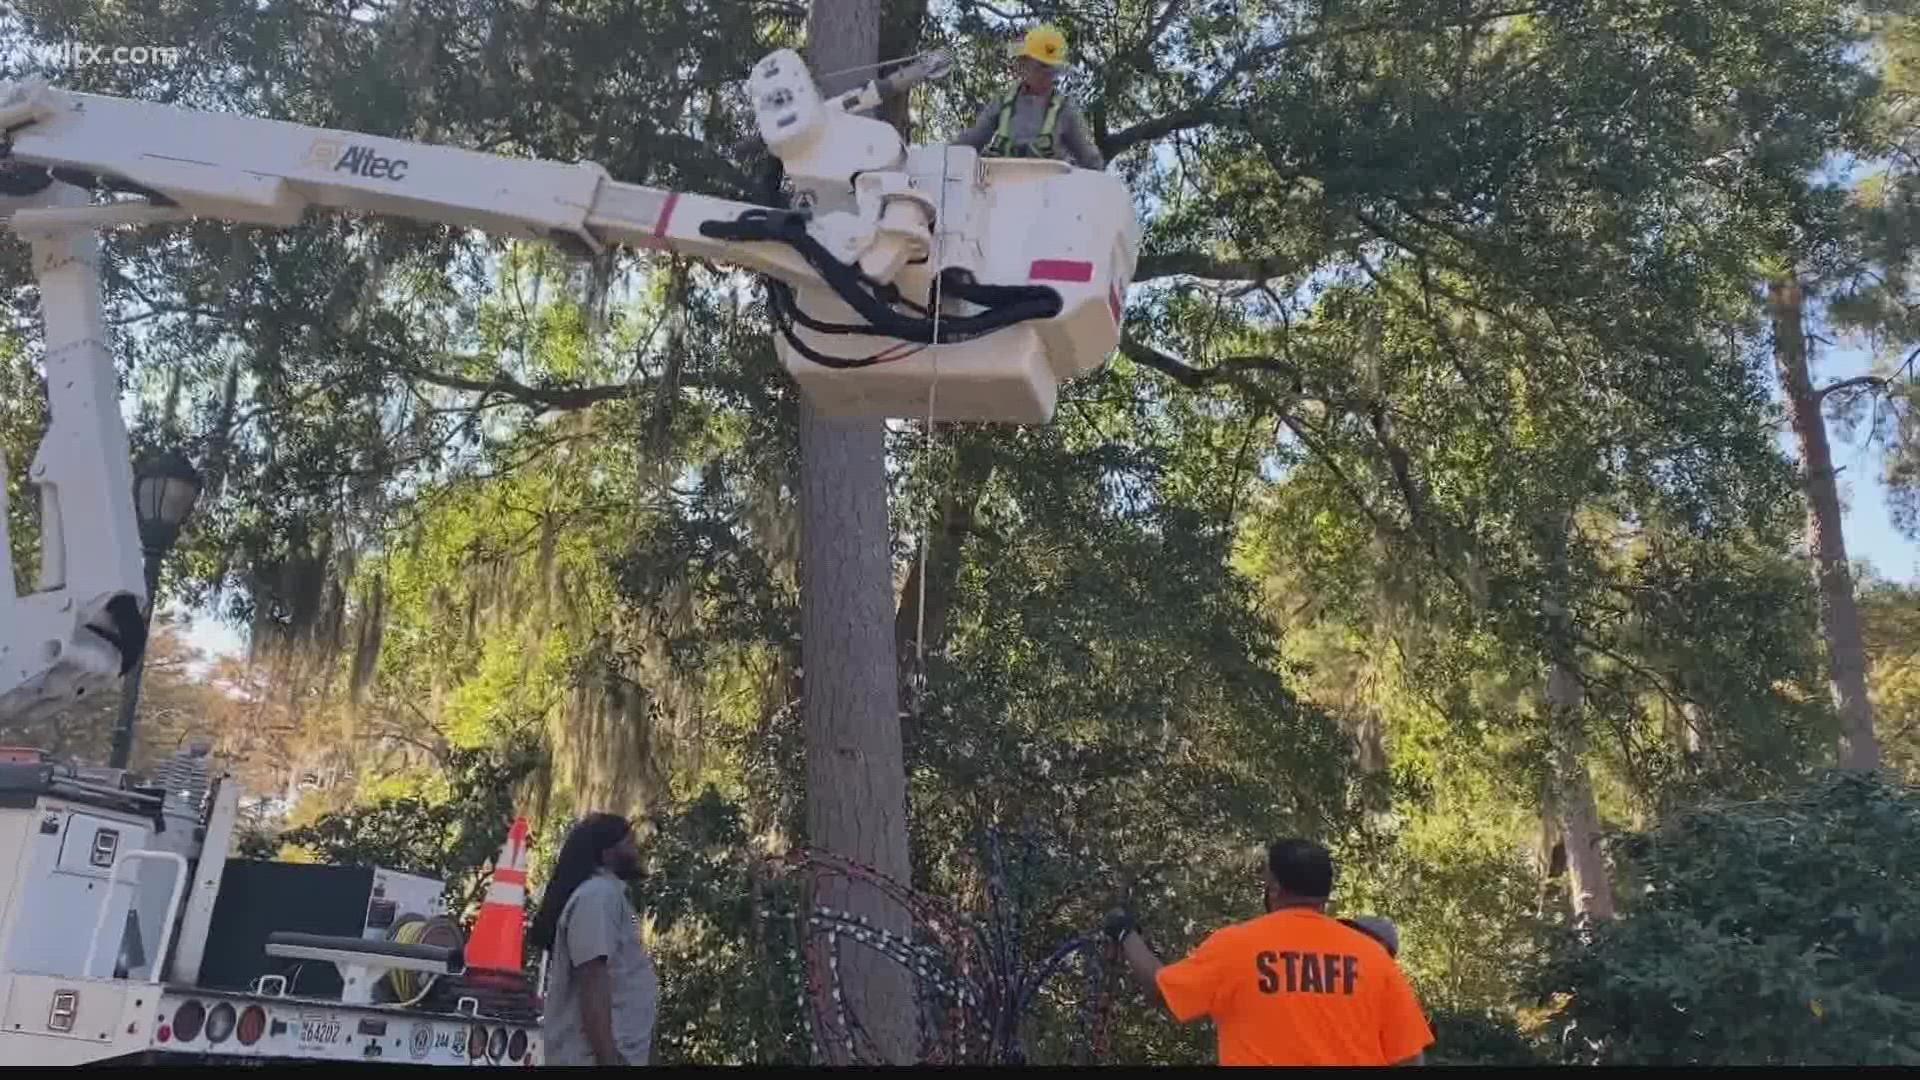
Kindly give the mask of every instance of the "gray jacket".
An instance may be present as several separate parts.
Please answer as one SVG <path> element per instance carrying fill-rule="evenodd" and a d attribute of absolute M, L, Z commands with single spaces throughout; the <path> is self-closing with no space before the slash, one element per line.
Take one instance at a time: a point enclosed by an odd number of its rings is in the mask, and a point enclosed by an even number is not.
<path fill-rule="evenodd" d="M 1052 156 L 1082 168 L 1103 170 L 1105 163 L 1080 112 L 1072 102 L 1063 98 L 1056 116 Z M 1049 104 L 1048 99 L 1022 90 L 1017 94 L 1008 134 L 1013 144 L 1030 146 L 1041 131 Z M 980 112 L 974 126 L 952 140 L 953 144 L 970 146 L 983 152 L 996 133 L 1005 99 L 1004 95 L 993 99 Z"/>
<path fill-rule="evenodd" d="M 626 884 L 602 869 L 579 886 L 563 908 L 549 962 L 549 986 L 543 1021 L 543 1064 L 550 1066 L 592 1066 L 597 1064 L 586 1030 L 575 968 L 595 959 L 606 958 L 612 993 L 612 1034 L 616 1049 L 630 1065 L 649 1065 L 658 1007 L 658 978 L 652 959 L 640 941 L 637 915 L 627 897 Z"/>

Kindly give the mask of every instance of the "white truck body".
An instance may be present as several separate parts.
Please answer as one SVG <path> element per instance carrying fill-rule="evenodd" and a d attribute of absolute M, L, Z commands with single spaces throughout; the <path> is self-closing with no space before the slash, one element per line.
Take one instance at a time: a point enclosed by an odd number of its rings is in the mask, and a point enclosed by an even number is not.
<path fill-rule="evenodd" d="M 361 985 L 349 979 L 341 995 L 324 997 L 288 991 L 300 976 L 266 973 L 247 989 L 199 984 L 208 949 L 230 931 L 215 919 L 238 807 L 238 792 L 228 780 L 214 784 L 203 805 L 120 786 L 114 774 L 89 774 L 8 750 L 0 767 L 0 868 L 5 868 L 4 903 L 0 914 L 0 1059 L 12 1065 L 52 1066 L 135 1060 L 154 1055 L 223 1059 L 389 1062 L 434 1065 L 533 1065 L 539 1061 L 540 1033 L 531 998 L 511 1016 L 490 1015 L 480 996 L 456 998 L 445 1012 L 371 1000 L 370 985 L 392 961 L 377 955 L 359 957 Z M 384 944 L 397 918 L 440 915 L 439 881 L 375 868 L 362 936 L 369 947 Z M 427 964 L 410 970 L 444 970 Z"/>

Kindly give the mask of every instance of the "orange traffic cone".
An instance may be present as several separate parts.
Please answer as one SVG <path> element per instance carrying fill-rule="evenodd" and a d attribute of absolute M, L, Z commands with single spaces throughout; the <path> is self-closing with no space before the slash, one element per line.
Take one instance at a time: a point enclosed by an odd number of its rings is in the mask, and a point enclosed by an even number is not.
<path fill-rule="evenodd" d="M 528 823 L 524 817 L 515 818 L 498 856 L 490 885 L 465 952 L 468 974 L 524 977 L 524 909 L 526 896 Z"/>

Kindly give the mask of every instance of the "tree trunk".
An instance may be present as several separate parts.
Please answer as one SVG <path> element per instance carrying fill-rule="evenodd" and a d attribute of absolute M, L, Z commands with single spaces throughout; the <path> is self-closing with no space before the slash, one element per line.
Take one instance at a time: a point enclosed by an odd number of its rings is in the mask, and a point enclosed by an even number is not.
<path fill-rule="evenodd" d="M 642 468 L 642 499 L 651 498 L 673 467 L 667 454 L 688 351 L 689 323 L 688 308 L 693 269 L 684 258 L 673 258 L 667 266 L 668 282 L 665 297 L 666 339 L 662 374 L 654 393 L 654 400 L 642 451 L 645 458 Z"/>
<path fill-rule="evenodd" d="M 808 842 L 903 882 L 910 881 L 905 768 L 899 719 L 882 429 L 871 421 L 839 422 L 818 416 L 803 403 L 801 427 L 802 473 L 801 645 L 803 701 L 807 739 Z M 840 970 L 851 1010 L 890 1062 L 911 1062 L 914 1025 L 911 985 L 903 968 L 858 952 L 843 956 Z M 812 903 L 856 912 L 899 934 L 908 930 L 907 914 L 872 890 L 823 877 Z"/>
<path fill-rule="evenodd" d="M 961 549 L 974 524 L 978 503 L 994 471 L 993 444 L 983 437 L 963 438 L 952 475 L 941 481 L 936 517 L 926 522 L 928 549 L 924 562 L 916 558 L 902 588 L 897 609 L 895 629 L 896 649 L 905 664 L 922 646 L 919 636 L 924 626 L 926 651 L 937 651 L 944 643 L 946 619 L 959 574 Z M 924 590 L 926 610 L 923 619 L 921 609 L 923 564 L 928 578 Z"/>
<path fill-rule="evenodd" d="M 1716 766 L 1716 757 L 1710 735 L 1710 720 L 1706 709 L 1696 702 L 1688 701 L 1676 708 L 1669 706 L 1667 710 L 1669 734 L 1676 749 L 1681 755 L 1689 772 L 1695 773 Z"/>
<path fill-rule="evenodd" d="M 1773 353 L 1787 407 L 1787 416 L 1799 447 L 1803 488 L 1808 508 L 1808 542 L 1818 588 L 1821 624 L 1828 651 L 1830 691 L 1841 723 L 1839 763 L 1843 769 L 1872 770 L 1880 765 L 1872 708 L 1867 694 L 1865 649 L 1844 537 L 1836 476 L 1822 411 L 1822 395 L 1812 387 L 1804 325 L 1804 295 L 1797 279 L 1787 275 L 1769 284 L 1769 297 L 1773 326 Z"/>
<path fill-rule="evenodd" d="M 1610 873 L 1599 845 L 1600 821 L 1591 779 L 1582 755 L 1586 743 L 1579 723 L 1584 700 L 1581 682 L 1569 659 L 1557 658 L 1549 667 L 1546 691 L 1550 730 L 1552 782 L 1551 801 L 1563 840 L 1573 915 L 1594 923 L 1614 918 L 1614 898 Z"/>
<path fill-rule="evenodd" d="M 1560 833 L 1569 880 L 1570 906 L 1575 919 L 1589 924 L 1610 921 L 1615 915 L 1615 898 L 1610 871 L 1600 846 L 1601 824 L 1589 769 L 1585 761 L 1584 689 L 1575 642 L 1573 616 L 1564 600 L 1570 579 L 1568 547 L 1575 527 L 1572 508 L 1567 509 L 1550 540 L 1552 571 L 1543 608 L 1548 617 L 1546 700 L 1550 774 L 1548 806 Z"/>
<path fill-rule="evenodd" d="M 800 411 L 801 600 L 803 705 L 807 740 L 807 826 L 810 844 L 858 862 L 902 882 L 910 882 L 905 765 L 900 731 L 883 421 L 875 419 L 840 420 L 821 416 L 803 399 Z M 914 1059 L 916 1018 L 911 979 L 906 970 L 854 946 L 844 950 L 839 968 L 848 1006 L 885 1060 L 905 1065 Z M 813 0 L 808 27 L 809 63 L 828 95 L 855 86 L 867 73 L 831 74 L 877 62 L 883 0 Z M 815 882 L 812 902 L 865 915 L 879 926 L 904 934 L 910 925 L 907 913 L 871 889 L 826 876 Z"/>

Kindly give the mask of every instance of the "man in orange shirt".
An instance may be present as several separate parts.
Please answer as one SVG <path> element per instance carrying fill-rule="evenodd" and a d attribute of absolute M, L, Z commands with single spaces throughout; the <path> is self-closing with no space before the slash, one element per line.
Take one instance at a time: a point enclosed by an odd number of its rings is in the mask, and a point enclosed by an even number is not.
<path fill-rule="evenodd" d="M 1217 930 L 1186 958 L 1168 966 L 1156 957 L 1124 912 L 1110 917 L 1106 926 L 1144 990 L 1182 1024 L 1209 1017 L 1216 1027 L 1220 1065 L 1372 1066 L 1421 1064 L 1434 1037 L 1410 985 L 1380 941 L 1324 913 L 1334 877 L 1331 855 L 1321 844 L 1288 838 L 1270 845 L 1264 877 L 1267 915 Z"/>

